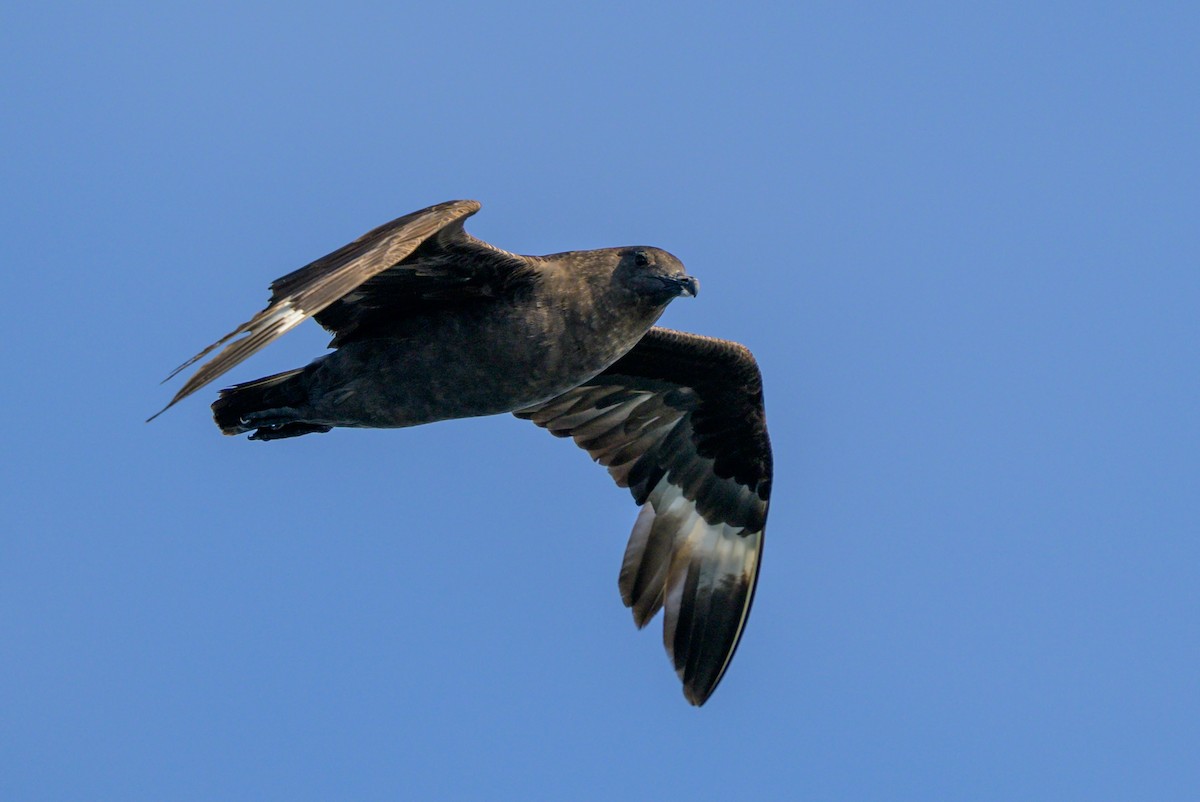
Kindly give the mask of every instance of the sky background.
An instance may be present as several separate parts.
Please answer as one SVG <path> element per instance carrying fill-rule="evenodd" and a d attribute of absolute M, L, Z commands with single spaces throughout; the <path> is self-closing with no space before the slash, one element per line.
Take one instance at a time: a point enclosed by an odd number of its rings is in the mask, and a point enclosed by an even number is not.
<path fill-rule="evenodd" d="M 3 438 L 0 556 L 0 797 L 7 800 L 432 799 L 1193 800 L 1200 797 L 1200 105 L 1200 13 L 1194 3 L 347 3 L 79 4 L 11 3 L 0 22 Z M 471 233 L 518 253 L 649 243 L 673 251 L 703 283 L 699 298 L 672 304 L 663 324 L 745 342 L 761 364 L 777 471 L 755 611 L 729 674 L 703 710 L 687 705 L 661 647 L 661 619 L 637 633 L 615 585 L 635 506 L 582 451 L 508 415 L 397 431 L 344 431 L 267 444 L 221 437 L 208 416 L 213 386 L 145 425 L 179 385 L 157 384 L 176 365 L 262 307 L 268 282 L 393 217 L 448 198 L 482 200 Z M 323 351 L 326 335 L 308 323 L 226 377 L 237 382 L 303 364 Z"/>

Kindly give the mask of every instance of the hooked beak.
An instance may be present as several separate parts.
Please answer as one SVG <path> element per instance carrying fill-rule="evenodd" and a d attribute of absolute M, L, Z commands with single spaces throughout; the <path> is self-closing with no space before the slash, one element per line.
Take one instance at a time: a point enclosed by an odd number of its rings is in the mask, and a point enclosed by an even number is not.
<path fill-rule="evenodd" d="M 671 276 L 667 280 L 676 286 L 680 295 L 685 295 L 689 297 L 697 297 L 699 286 L 699 281 L 694 277 L 687 275 Z"/>

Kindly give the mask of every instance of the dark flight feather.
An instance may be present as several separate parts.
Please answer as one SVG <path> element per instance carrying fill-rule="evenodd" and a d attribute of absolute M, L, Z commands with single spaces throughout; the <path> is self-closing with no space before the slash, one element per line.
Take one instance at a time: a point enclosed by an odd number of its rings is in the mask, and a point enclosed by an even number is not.
<path fill-rule="evenodd" d="M 453 223 L 457 223 L 457 233 L 465 238 L 460 222 L 481 208 L 477 201 L 464 200 L 447 202 L 402 217 L 376 228 L 354 241 L 276 281 L 267 308 L 197 354 L 174 370 L 167 380 L 194 364 L 219 346 L 229 343 L 216 357 L 201 367 L 181 388 L 166 406 L 151 418 L 156 417 L 179 401 L 198 390 L 293 328 L 305 319 L 316 315 L 373 277 L 405 259 L 430 237 Z M 244 334 L 248 336 L 229 342 L 234 338 Z"/>
<path fill-rule="evenodd" d="M 665 606 L 664 642 L 691 702 L 701 705 L 715 689 L 734 654 L 750 610 L 760 562 L 770 491 L 772 457 L 765 421 L 760 373 L 748 350 L 734 343 L 654 327 L 631 351 L 599 375 L 555 399 L 515 413 L 560 436 L 570 436 L 608 470 L 619 485 L 629 487 L 642 509 L 630 537 L 618 585 L 640 628 Z"/>

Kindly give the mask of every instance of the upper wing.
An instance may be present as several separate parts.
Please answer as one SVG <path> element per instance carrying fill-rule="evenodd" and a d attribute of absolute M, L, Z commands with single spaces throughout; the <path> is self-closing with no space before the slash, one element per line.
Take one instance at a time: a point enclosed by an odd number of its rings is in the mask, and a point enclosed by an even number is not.
<path fill-rule="evenodd" d="M 352 328 L 358 322 L 353 313 L 353 305 L 342 301 L 346 296 L 410 257 L 426 242 L 435 243 L 430 250 L 443 250 L 448 246 L 459 245 L 501 258 L 512 257 L 466 235 L 462 227 L 464 219 L 479 210 L 480 204 L 469 199 L 439 204 L 394 220 L 369 232 L 353 242 L 275 281 L 267 307 L 245 323 L 203 350 L 171 373 L 169 380 L 223 344 L 225 348 L 196 372 L 158 414 L 215 379 L 307 318 L 314 316 L 329 329 Z M 446 278 L 433 269 L 427 269 L 425 277 L 429 284 Z"/>
<path fill-rule="evenodd" d="M 623 599 L 641 628 L 665 605 L 664 643 L 692 704 L 702 705 L 716 687 L 731 660 L 749 614 L 761 556 L 772 474 L 772 455 L 765 422 L 761 376 L 750 351 L 735 343 L 655 327 L 625 356 L 601 374 L 559 397 L 516 413 L 559 436 L 571 436 L 643 505 L 630 538 L 618 581 Z"/>

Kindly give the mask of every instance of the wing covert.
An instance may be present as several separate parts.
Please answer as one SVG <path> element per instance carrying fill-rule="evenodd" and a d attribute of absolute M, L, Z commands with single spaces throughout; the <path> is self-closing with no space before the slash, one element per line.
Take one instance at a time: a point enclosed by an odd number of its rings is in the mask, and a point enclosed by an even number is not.
<path fill-rule="evenodd" d="M 166 379 L 172 378 L 221 346 L 225 346 L 216 356 L 200 368 L 153 418 L 226 372 L 308 318 L 316 315 L 370 279 L 406 259 L 426 241 L 446 228 L 452 236 L 468 237 L 462 230 L 462 221 L 480 209 L 478 201 L 460 200 L 442 203 L 402 217 L 376 228 L 337 250 L 277 280 L 271 285 L 272 295 L 265 309 L 175 369 Z"/>

